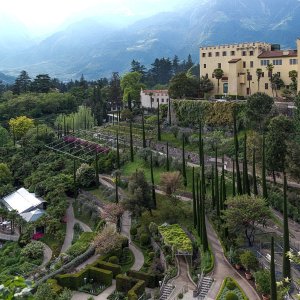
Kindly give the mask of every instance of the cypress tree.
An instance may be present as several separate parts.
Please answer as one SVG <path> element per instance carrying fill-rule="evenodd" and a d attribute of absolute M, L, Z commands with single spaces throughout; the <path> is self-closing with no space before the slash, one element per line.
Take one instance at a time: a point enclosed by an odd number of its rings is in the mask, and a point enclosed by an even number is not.
<path fill-rule="evenodd" d="M 199 176 L 199 235 L 201 239 L 201 244 L 203 244 L 203 237 L 202 233 L 203 225 L 203 192 L 201 176 Z"/>
<path fill-rule="evenodd" d="M 272 237 L 271 240 L 271 258 L 270 267 L 271 285 L 271 294 L 270 292 L 271 299 L 277 299 L 276 279 L 275 272 L 275 267 L 274 250 L 274 237 Z"/>
<path fill-rule="evenodd" d="M 160 122 L 160 108 L 159 101 L 158 101 L 157 116 L 157 137 L 158 141 L 161 141 L 161 137 Z"/>
<path fill-rule="evenodd" d="M 266 179 L 266 171 L 265 154 L 265 136 L 263 136 L 262 153 L 262 183 L 263 197 L 266 201 L 268 204 L 268 195 Z"/>
<path fill-rule="evenodd" d="M 250 195 L 250 187 L 248 173 L 247 156 L 247 136 L 245 132 L 244 137 L 243 162 L 243 193 L 246 194 Z"/>
<path fill-rule="evenodd" d="M 76 200 L 77 196 L 77 192 L 76 177 L 76 161 L 74 158 L 73 165 L 73 176 L 74 192 L 74 200 Z"/>
<path fill-rule="evenodd" d="M 218 218 L 220 215 L 219 198 L 219 191 L 218 174 L 218 169 L 217 152 L 217 148 L 216 146 L 215 155 L 215 199 L 216 207 L 216 211 Z"/>
<path fill-rule="evenodd" d="M 214 167 L 212 164 L 211 169 L 211 190 L 212 204 L 213 211 L 215 208 L 215 197 L 214 190 L 215 192 L 214 180 L 215 182 L 214 177 Z"/>
<path fill-rule="evenodd" d="M 133 144 L 133 140 L 132 125 L 132 120 L 130 120 L 130 154 L 131 162 L 134 162 L 134 153 Z"/>
<path fill-rule="evenodd" d="M 172 125 L 171 122 L 172 121 L 171 118 L 171 102 L 169 98 L 168 107 L 168 111 L 169 123 L 170 127 Z"/>
<path fill-rule="evenodd" d="M 198 135 L 199 139 L 199 149 L 198 147 L 199 155 L 199 164 L 201 167 L 202 161 L 202 125 L 200 120 L 199 122 L 199 131 Z"/>
<path fill-rule="evenodd" d="M 253 148 L 253 159 L 252 163 L 253 171 L 252 169 L 253 181 L 253 191 L 254 195 L 258 195 L 257 181 L 256 174 L 256 157 L 255 148 Z"/>
<path fill-rule="evenodd" d="M 221 185 L 222 193 L 221 202 L 222 204 L 221 209 L 223 210 L 225 209 L 226 193 L 226 185 L 225 176 L 224 159 L 224 155 L 223 153 L 222 160 L 222 181 L 221 183 L 222 187 Z"/>
<path fill-rule="evenodd" d="M 223 204 L 223 174 L 221 173 L 220 181 L 219 192 L 219 206 L 220 214 L 223 209 L 224 209 Z"/>
<path fill-rule="evenodd" d="M 194 166 L 192 169 L 192 187 L 193 203 L 193 215 L 194 223 L 194 227 L 196 230 L 197 220 L 196 203 L 196 199 L 195 186 L 195 177 Z"/>
<path fill-rule="evenodd" d="M 236 120 L 236 116 L 234 112 L 233 116 L 234 126 L 234 135 L 235 153 L 236 169 L 237 187 L 237 194 L 241 195 L 242 193 L 242 187 L 240 171 L 239 166 L 239 155 L 238 157 L 239 149 L 238 140 L 237 131 Z"/>
<path fill-rule="evenodd" d="M 117 169 L 120 169 L 120 158 L 119 143 L 119 131 L 117 130 L 116 144 L 117 150 L 117 154 L 116 152 L 117 156 Z"/>
<path fill-rule="evenodd" d="M 166 167 L 167 173 L 170 169 L 169 160 L 169 146 L 167 141 L 166 146 L 166 156 L 167 154 L 166 159 Z"/>
<path fill-rule="evenodd" d="M 119 199 L 118 188 L 118 175 L 116 172 L 115 181 L 115 194 L 116 192 L 115 197 L 115 202 L 118 203 L 119 203 Z"/>
<path fill-rule="evenodd" d="M 200 229 L 200 222 L 201 224 L 200 219 L 201 219 L 200 216 L 200 207 L 199 190 L 199 176 L 198 174 L 196 181 L 196 199 L 197 215 L 197 232 L 200 237 L 201 232 Z"/>
<path fill-rule="evenodd" d="M 143 144 L 143 148 L 146 148 L 146 144 L 145 131 L 144 116 L 144 111 L 142 108 L 142 130 Z"/>
<path fill-rule="evenodd" d="M 284 229 L 283 236 L 284 240 L 283 249 L 283 267 L 282 272 L 283 278 L 287 278 L 291 279 L 291 269 L 289 257 L 286 255 L 289 250 L 290 252 L 289 233 L 288 217 L 287 204 L 287 181 L 286 174 L 284 171 L 284 189 L 283 208 L 283 223 Z"/>
<path fill-rule="evenodd" d="M 185 154 L 185 137 L 183 133 L 182 140 L 182 174 L 184 182 L 183 182 L 185 187 L 187 187 L 187 180 L 186 171 Z"/>
<path fill-rule="evenodd" d="M 203 193 L 206 194 L 206 190 L 205 177 L 205 172 L 204 155 L 204 143 L 202 138 L 201 140 L 201 155 L 202 153 L 201 160 L 201 171 L 202 183 Z"/>
<path fill-rule="evenodd" d="M 232 163 L 233 166 L 232 171 L 232 194 L 234 198 L 236 195 L 236 189 L 235 174 L 235 163 L 233 158 Z"/>
<path fill-rule="evenodd" d="M 153 164 L 152 156 L 152 152 L 151 150 L 150 161 L 151 176 L 152 190 L 152 198 L 154 209 L 156 209 L 156 199 L 155 186 L 154 179 Z"/>
<path fill-rule="evenodd" d="M 99 179 L 99 171 L 98 158 L 98 154 L 96 150 L 95 157 L 95 171 L 96 175 L 95 177 L 96 187 L 99 187 L 100 184 Z"/>

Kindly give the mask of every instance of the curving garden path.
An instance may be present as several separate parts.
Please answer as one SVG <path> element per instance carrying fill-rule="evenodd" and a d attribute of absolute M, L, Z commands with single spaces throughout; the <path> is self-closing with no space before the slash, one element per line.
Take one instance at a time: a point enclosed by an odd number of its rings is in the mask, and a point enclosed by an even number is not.
<path fill-rule="evenodd" d="M 44 247 L 43 256 L 43 261 L 41 265 L 40 264 L 40 268 L 42 268 L 51 260 L 52 256 L 52 251 L 51 249 L 47 244 L 43 243 Z"/>

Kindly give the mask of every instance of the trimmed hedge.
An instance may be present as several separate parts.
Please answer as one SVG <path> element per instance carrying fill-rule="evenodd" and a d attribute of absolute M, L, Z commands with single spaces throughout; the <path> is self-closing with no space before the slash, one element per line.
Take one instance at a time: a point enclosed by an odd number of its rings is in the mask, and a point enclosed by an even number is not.
<path fill-rule="evenodd" d="M 145 281 L 145 286 L 149 288 L 155 288 L 159 286 L 159 282 L 160 278 L 157 276 L 153 274 L 149 274 L 144 272 L 131 270 L 127 272 L 128 276 L 137 279 Z"/>
<path fill-rule="evenodd" d="M 96 282 L 98 282 L 107 286 L 110 286 L 112 283 L 113 276 L 113 272 L 109 270 L 106 270 L 93 267 L 89 267 L 89 277 L 93 278 Z"/>
<path fill-rule="evenodd" d="M 77 290 L 80 286 L 84 285 L 84 278 L 88 278 L 89 270 L 90 269 L 86 268 L 74 274 L 64 274 L 56 276 L 56 278 L 60 286 L 69 288 L 73 290 Z"/>
<path fill-rule="evenodd" d="M 58 294 L 63 290 L 62 286 L 61 286 L 58 284 L 56 279 L 48 279 L 47 282 L 51 287 L 52 290 L 57 294 Z"/>
<path fill-rule="evenodd" d="M 118 292 L 127 293 L 129 300 L 133 300 L 137 299 L 137 297 L 141 296 L 145 291 L 145 282 L 144 280 L 140 280 L 127 276 L 119 274 L 116 278 L 116 289 Z"/>
<path fill-rule="evenodd" d="M 223 299 L 224 293 L 226 288 L 229 291 L 231 291 L 238 290 L 241 295 L 243 300 L 249 300 L 245 293 L 239 285 L 234 279 L 230 277 L 226 277 L 223 282 L 218 294 L 216 300 L 220 300 Z M 228 289 L 227 286 L 227 282 L 230 281 L 234 283 L 235 285 L 235 289 L 231 290 Z"/>
<path fill-rule="evenodd" d="M 118 265 L 103 261 L 102 259 L 98 260 L 97 259 L 96 263 L 92 264 L 92 266 L 98 268 L 111 271 L 113 274 L 114 279 L 117 275 L 121 273 L 121 267 L 122 266 Z"/>

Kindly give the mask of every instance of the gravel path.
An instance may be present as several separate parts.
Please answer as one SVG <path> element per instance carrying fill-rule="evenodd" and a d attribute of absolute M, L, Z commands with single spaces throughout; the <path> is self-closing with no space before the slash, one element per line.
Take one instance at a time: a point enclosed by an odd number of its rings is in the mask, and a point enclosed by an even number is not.
<path fill-rule="evenodd" d="M 68 208 L 66 212 L 66 219 L 67 223 L 65 239 L 61 249 L 61 252 L 59 253 L 65 253 L 72 244 L 73 236 L 73 229 L 75 222 L 74 212 L 71 200 Z"/>

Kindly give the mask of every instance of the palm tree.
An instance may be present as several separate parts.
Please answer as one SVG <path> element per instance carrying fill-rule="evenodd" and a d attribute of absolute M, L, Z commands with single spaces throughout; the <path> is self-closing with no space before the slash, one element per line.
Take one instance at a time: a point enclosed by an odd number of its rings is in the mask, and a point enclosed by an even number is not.
<path fill-rule="evenodd" d="M 220 68 L 218 68 L 213 71 L 213 76 L 217 79 L 218 83 L 218 95 L 219 93 L 219 84 L 220 78 L 221 80 L 224 74 L 224 71 Z"/>
<path fill-rule="evenodd" d="M 268 72 L 268 76 L 270 80 L 272 90 L 272 94 L 274 98 L 274 90 L 272 82 L 272 78 L 274 66 L 272 63 L 269 63 L 266 68 Z"/>
<path fill-rule="evenodd" d="M 262 76 L 263 72 L 261 68 L 257 68 L 256 71 L 257 80 L 258 86 L 258 93 L 260 89 L 260 80 Z"/>

